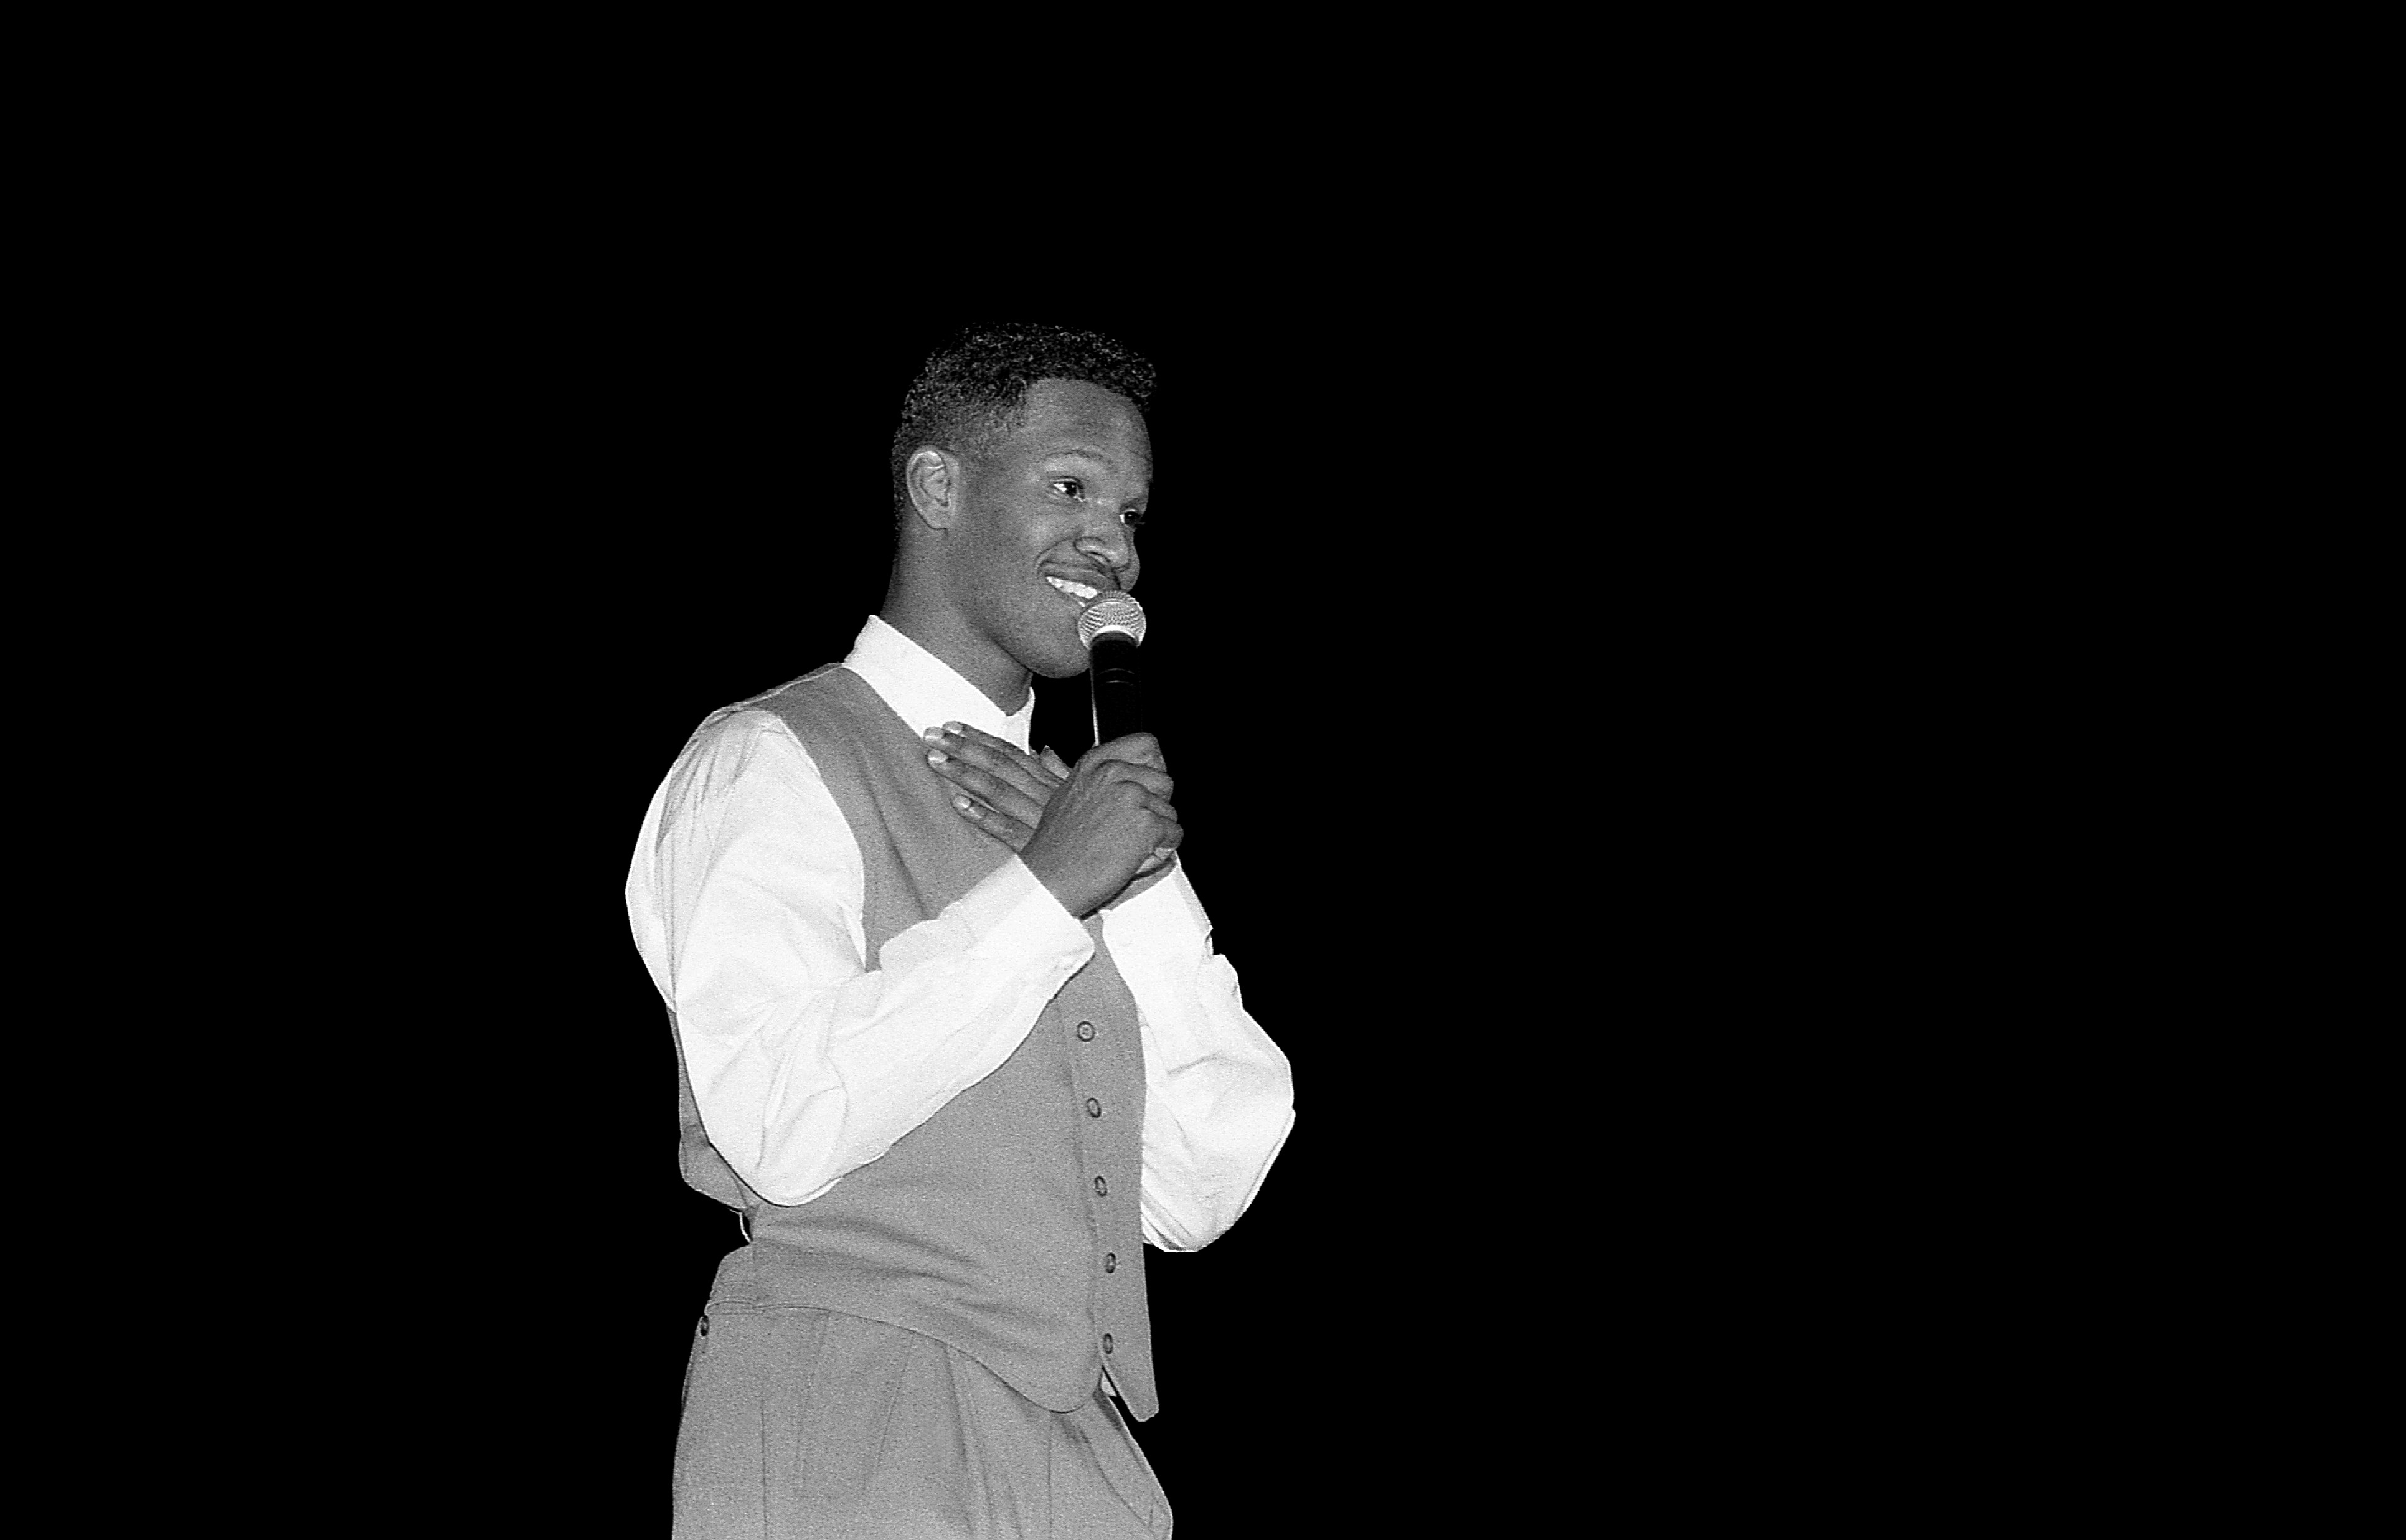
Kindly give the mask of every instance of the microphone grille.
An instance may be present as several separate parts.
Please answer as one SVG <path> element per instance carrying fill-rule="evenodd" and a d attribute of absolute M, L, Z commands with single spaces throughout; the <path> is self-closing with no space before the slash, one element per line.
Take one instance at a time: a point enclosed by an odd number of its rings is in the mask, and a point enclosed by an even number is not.
<path fill-rule="evenodd" d="M 1106 631 L 1124 633 L 1140 645 L 1146 633 L 1146 619 L 1141 606 L 1127 594 L 1116 590 L 1103 593 L 1081 614 L 1079 630 L 1082 645 L 1090 649 L 1098 635 Z"/>

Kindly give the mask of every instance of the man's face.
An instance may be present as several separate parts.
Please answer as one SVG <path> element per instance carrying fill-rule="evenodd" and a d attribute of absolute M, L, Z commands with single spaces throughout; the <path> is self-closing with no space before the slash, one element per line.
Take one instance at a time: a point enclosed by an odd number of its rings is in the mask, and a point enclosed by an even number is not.
<path fill-rule="evenodd" d="M 954 604 L 985 636 L 1032 673 L 1061 679 L 1084 672 L 1089 661 L 1077 635 L 1077 620 L 1089 600 L 1063 592 L 1046 580 L 1048 574 L 1097 590 L 1133 589 L 1139 572 L 1134 529 L 1150 490 L 1149 445 L 1141 417 L 1125 399 L 1088 383 L 1046 380 L 1030 389 L 1026 424 L 968 467 L 960 514 L 946 543 L 946 565 Z"/>

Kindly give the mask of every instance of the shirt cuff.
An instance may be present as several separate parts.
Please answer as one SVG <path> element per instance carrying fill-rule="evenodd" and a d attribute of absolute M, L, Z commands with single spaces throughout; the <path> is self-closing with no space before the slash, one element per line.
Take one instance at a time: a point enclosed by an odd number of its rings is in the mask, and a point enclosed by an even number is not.
<path fill-rule="evenodd" d="M 1069 911 L 1015 853 L 955 904 L 952 914 L 970 931 L 974 954 L 994 958 L 1019 958 L 1040 953 L 1078 954 L 1078 967 L 1092 954 L 1094 940 L 1083 925 Z"/>
<path fill-rule="evenodd" d="M 1196 958 L 1208 953 L 1211 923 L 1186 877 L 1182 863 L 1174 859 L 1170 870 L 1149 889 L 1103 912 L 1105 938 L 1115 958 L 1144 959 Z"/>

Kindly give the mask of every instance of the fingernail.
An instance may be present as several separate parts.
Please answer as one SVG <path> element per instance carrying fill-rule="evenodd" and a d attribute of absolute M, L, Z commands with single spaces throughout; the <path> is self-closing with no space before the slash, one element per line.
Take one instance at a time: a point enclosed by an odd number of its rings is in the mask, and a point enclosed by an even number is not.
<path fill-rule="evenodd" d="M 941 752 L 930 751 L 927 756 L 928 762 L 932 765 L 940 765 L 947 761 L 948 756 Z"/>
<path fill-rule="evenodd" d="M 957 722 L 948 722 L 943 725 L 945 732 L 957 735 L 963 732 L 963 725 Z"/>
<path fill-rule="evenodd" d="M 930 728 L 923 730 L 923 740 L 931 743 L 938 742 L 942 736 L 942 730 L 937 728 Z"/>
<path fill-rule="evenodd" d="M 955 807 L 961 812 L 968 812 L 971 811 L 971 804 L 969 798 L 964 796 L 955 796 L 952 800 Z"/>

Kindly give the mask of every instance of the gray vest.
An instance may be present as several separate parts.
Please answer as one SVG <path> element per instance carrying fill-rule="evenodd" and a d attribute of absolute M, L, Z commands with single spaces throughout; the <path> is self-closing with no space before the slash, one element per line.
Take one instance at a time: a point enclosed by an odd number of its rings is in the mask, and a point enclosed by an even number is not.
<path fill-rule="evenodd" d="M 1092 959 L 1062 986 L 1012 1057 L 874 1159 L 804 1206 L 771 1205 L 749 1188 L 708 1142 L 679 1048 L 681 1167 L 693 1188 L 747 1214 L 750 1241 L 721 1263 L 712 1300 L 820 1307 L 924 1333 L 970 1355 L 1035 1404 L 1062 1412 L 1085 1404 L 1106 1363 L 1129 1412 L 1141 1421 L 1156 1413 L 1139 1212 L 1145 1079 L 1136 1004 L 1104 945 L 1100 914 L 1084 922 L 1097 946 Z M 949 807 L 950 787 L 927 770 L 925 743 L 858 675 L 833 664 L 749 702 L 786 720 L 817 766 L 856 840 L 865 872 L 864 937 L 871 965 L 891 937 L 940 912 L 993 872 L 1010 855 Z"/>

